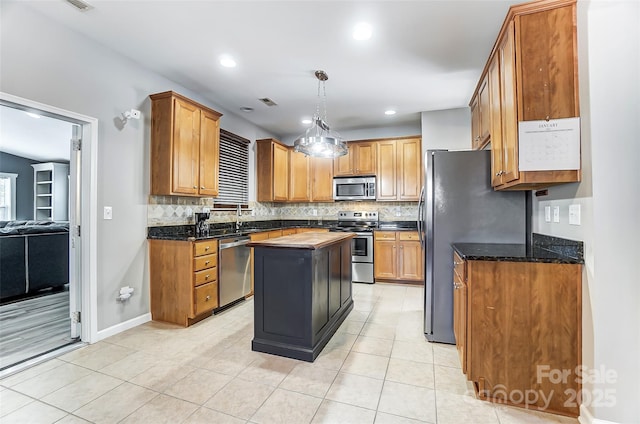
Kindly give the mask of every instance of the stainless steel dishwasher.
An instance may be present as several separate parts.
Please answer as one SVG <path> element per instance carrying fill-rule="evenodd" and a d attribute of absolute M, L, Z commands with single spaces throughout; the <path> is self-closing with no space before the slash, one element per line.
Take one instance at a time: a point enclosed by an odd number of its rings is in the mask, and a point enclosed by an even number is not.
<path fill-rule="evenodd" d="M 250 238 L 245 236 L 231 237 L 219 240 L 219 307 L 223 307 L 240 299 L 250 292 L 250 280 L 251 276 L 250 267 L 250 248 L 246 246 L 250 241 Z"/>

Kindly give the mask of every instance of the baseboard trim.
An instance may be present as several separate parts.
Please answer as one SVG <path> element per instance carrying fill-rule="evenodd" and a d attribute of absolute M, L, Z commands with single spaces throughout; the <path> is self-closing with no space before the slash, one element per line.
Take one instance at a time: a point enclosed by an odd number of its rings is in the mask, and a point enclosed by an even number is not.
<path fill-rule="evenodd" d="M 585 405 L 580 405 L 580 415 L 577 420 L 582 424 L 617 424 L 616 422 L 598 419 L 593 417 L 591 413 Z"/>
<path fill-rule="evenodd" d="M 137 326 L 145 323 L 151 321 L 151 313 L 147 313 L 140 316 L 110 327 L 103 330 L 97 331 L 95 343 L 96 342 L 103 340 L 109 337 Z"/>

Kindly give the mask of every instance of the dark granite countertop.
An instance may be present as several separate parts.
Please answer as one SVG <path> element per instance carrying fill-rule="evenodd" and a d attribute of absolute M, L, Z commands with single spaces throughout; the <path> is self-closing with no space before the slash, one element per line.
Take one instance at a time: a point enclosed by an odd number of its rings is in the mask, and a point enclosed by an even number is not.
<path fill-rule="evenodd" d="M 195 229 L 195 225 L 181 225 L 148 227 L 148 234 L 147 239 L 176 240 L 190 241 L 201 240 L 224 238 L 224 237 L 248 235 L 253 233 L 288 228 L 329 228 L 335 225 L 337 221 L 333 220 L 271 220 L 269 221 L 248 221 L 242 222 L 239 230 L 236 230 L 234 222 L 218 223 L 211 223 L 208 235 L 204 236 L 196 236 Z"/>
<path fill-rule="evenodd" d="M 558 263 L 571 264 L 584 264 L 583 253 L 583 246 L 582 242 L 558 238 L 534 233 L 532 236 L 532 245 L 518 244 L 488 243 L 456 243 L 452 244 L 453 249 L 465 260 L 499 261 L 522 262 Z"/>

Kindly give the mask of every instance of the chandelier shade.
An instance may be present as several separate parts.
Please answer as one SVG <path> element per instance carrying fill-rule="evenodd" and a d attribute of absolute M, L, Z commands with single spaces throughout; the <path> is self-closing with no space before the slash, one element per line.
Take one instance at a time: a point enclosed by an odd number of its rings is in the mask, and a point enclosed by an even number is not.
<path fill-rule="evenodd" d="M 337 132 L 331 130 L 330 126 L 327 122 L 325 81 L 328 79 L 328 75 L 322 70 L 319 70 L 314 73 L 318 81 L 318 101 L 316 107 L 316 111 L 312 120 L 312 125 L 308 128 L 304 134 L 294 141 L 294 150 L 308 156 L 332 158 L 346 155 L 348 151 L 346 144 Z M 323 115 L 320 114 L 320 105 L 322 101 L 323 107 Z M 321 98 L 321 87 L 323 96 Z"/>

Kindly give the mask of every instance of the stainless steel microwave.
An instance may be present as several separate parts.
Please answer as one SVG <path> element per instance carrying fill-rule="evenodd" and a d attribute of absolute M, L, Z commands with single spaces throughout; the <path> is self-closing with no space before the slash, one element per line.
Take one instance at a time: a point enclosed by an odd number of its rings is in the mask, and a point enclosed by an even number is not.
<path fill-rule="evenodd" d="M 333 182 L 333 200 L 376 200 L 376 180 L 374 176 L 369 177 L 334 177 Z"/>

